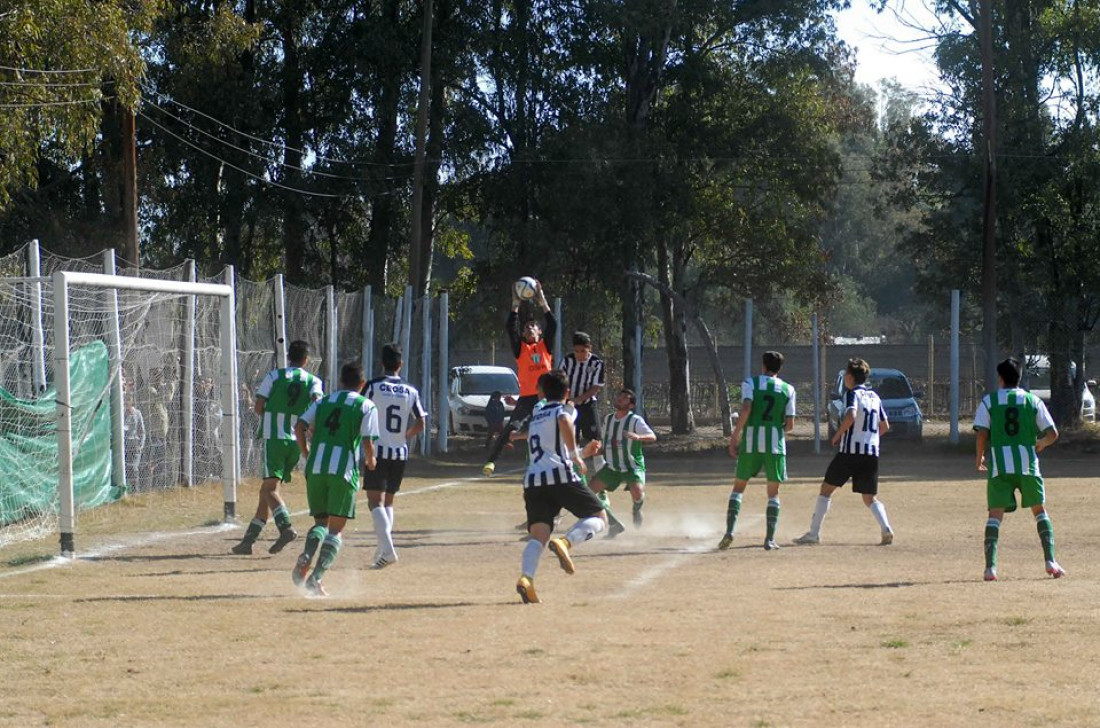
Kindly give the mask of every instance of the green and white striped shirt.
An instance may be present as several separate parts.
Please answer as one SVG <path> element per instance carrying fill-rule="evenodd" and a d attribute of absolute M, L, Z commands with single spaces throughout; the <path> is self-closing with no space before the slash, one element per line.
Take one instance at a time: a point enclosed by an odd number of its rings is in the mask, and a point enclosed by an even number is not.
<path fill-rule="evenodd" d="M 653 435 L 653 431 L 641 416 L 632 411 L 619 419 L 613 412 L 605 417 L 602 430 L 602 440 L 606 465 L 610 469 L 619 472 L 645 472 L 645 465 L 642 443 L 635 440 L 625 439 L 625 433 L 632 432 L 639 435 Z"/>
<path fill-rule="evenodd" d="M 1003 474 L 1012 474 L 1040 476 L 1039 461 L 1035 446 L 1040 436 L 1055 426 L 1052 418 L 1044 403 L 1036 395 L 1018 388 L 1003 389 L 983 397 L 974 418 L 974 430 L 985 430 L 989 432 L 991 461 L 988 477 L 993 478 Z"/>
<path fill-rule="evenodd" d="M 370 400 L 355 392 L 344 390 L 315 401 L 301 416 L 300 420 L 313 428 L 310 452 L 305 468 L 306 475 L 329 475 L 341 477 L 351 485 L 358 487 L 361 456 L 361 442 L 364 437 L 376 442 L 379 435 L 377 408 Z"/>
<path fill-rule="evenodd" d="M 740 449 L 743 453 L 785 454 L 785 418 L 795 416 L 795 389 L 777 376 L 759 375 L 747 379 L 742 385 L 742 399 L 753 403 L 742 429 Z"/>
<path fill-rule="evenodd" d="M 261 423 L 261 435 L 263 439 L 295 440 L 294 429 L 298 419 L 315 400 L 320 399 L 323 395 L 321 379 L 299 366 L 271 370 L 261 383 L 256 392 L 256 396 L 265 400 L 263 417 Z"/>

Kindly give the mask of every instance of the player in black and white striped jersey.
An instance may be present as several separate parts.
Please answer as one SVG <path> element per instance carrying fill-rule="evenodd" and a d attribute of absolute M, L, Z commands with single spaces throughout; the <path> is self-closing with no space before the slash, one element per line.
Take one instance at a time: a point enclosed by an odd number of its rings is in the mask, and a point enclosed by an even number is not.
<path fill-rule="evenodd" d="M 556 555 L 563 570 L 570 574 L 575 570 L 570 549 L 588 540 L 606 528 L 607 522 L 602 505 L 581 478 L 586 470 L 581 451 L 576 448 L 573 413 L 565 403 L 569 386 L 562 370 L 554 370 L 539 376 L 538 394 L 546 400 L 531 415 L 526 434 L 514 433 L 512 439 L 526 439 L 528 444 L 528 465 L 524 480 L 524 497 L 530 538 L 523 552 L 520 577 L 515 587 L 525 604 L 540 602 L 534 587 L 534 578 L 543 550 L 548 546 Z M 551 538 L 555 518 L 564 507 L 580 520 L 563 537 Z"/>
<path fill-rule="evenodd" d="M 573 334 L 573 351 L 562 358 L 559 367 L 565 374 L 568 381 L 573 403 L 577 411 L 575 429 L 578 446 L 582 446 L 588 442 L 600 439 L 600 421 L 598 409 L 598 399 L 605 382 L 604 377 L 604 365 L 602 359 L 593 352 L 591 337 L 583 331 L 578 331 Z M 594 472 L 603 467 L 602 459 L 597 455 Z"/>
<path fill-rule="evenodd" d="M 831 443 L 839 448 L 827 469 L 816 504 L 809 531 L 794 541 L 802 546 L 820 543 L 820 529 L 830 505 L 832 493 L 851 479 L 853 492 L 860 493 L 866 506 L 870 509 L 881 529 L 881 545 L 892 544 L 894 534 L 887 517 L 885 506 L 877 499 L 880 443 L 880 436 L 889 431 L 889 422 L 879 396 L 865 384 L 871 369 L 865 360 L 855 358 L 849 360 L 843 379 L 846 390 L 844 415 Z"/>
<path fill-rule="evenodd" d="M 392 538 L 394 514 L 393 505 L 394 497 L 400 488 L 409 454 L 409 441 L 425 428 L 428 414 L 421 403 L 418 390 L 399 376 L 404 360 L 399 344 L 390 343 L 383 346 L 381 359 L 384 375 L 367 382 L 361 392 L 378 407 L 379 438 L 375 445 L 377 468 L 364 474 L 364 484 L 378 545 L 370 568 L 379 569 L 396 562 L 397 557 Z"/>

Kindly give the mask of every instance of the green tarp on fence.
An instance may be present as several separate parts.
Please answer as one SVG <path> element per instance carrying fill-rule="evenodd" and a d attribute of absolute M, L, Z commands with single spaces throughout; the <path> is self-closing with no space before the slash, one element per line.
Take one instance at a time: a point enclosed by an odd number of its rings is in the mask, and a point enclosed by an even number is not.
<path fill-rule="evenodd" d="M 51 389 L 38 399 L 21 401 L 0 387 L 0 526 L 57 511 L 58 460 L 56 426 L 56 391 Z M 122 494 L 111 488 L 111 448 L 108 351 L 102 342 L 94 342 L 71 353 L 70 365 L 73 414 L 72 418 L 74 457 L 74 495 L 77 508 L 92 507 L 118 498 Z"/>

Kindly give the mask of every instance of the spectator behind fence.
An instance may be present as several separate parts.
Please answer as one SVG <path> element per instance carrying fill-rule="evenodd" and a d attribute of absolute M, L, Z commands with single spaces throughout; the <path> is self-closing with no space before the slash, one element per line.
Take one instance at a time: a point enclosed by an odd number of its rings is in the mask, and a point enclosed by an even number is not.
<path fill-rule="evenodd" d="M 488 449 L 491 445 L 495 436 L 499 435 L 504 430 L 505 410 L 501 391 L 497 390 L 492 393 L 486 407 L 484 415 L 486 420 L 487 428 L 487 434 L 485 448 Z"/>

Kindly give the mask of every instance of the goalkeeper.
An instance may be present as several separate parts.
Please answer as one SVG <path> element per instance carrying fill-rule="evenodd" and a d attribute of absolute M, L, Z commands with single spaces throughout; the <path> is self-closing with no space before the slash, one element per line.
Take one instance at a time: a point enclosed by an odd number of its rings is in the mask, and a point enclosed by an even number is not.
<path fill-rule="evenodd" d="M 278 490 L 279 482 L 288 483 L 300 457 L 300 453 L 294 429 L 299 417 L 316 401 L 323 396 L 321 380 L 305 369 L 309 362 L 310 348 L 307 342 L 299 340 L 290 344 L 287 357 L 290 366 L 270 371 L 257 389 L 254 410 L 261 420 L 261 431 L 264 447 L 264 472 L 256 512 L 241 542 L 232 548 L 232 553 L 249 556 L 270 514 L 279 529 L 279 535 L 267 551 L 275 555 L 298 537 L 292 526 L 288 509 Z"/>

